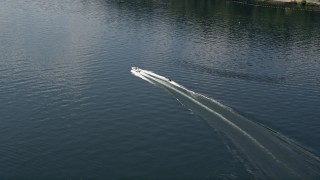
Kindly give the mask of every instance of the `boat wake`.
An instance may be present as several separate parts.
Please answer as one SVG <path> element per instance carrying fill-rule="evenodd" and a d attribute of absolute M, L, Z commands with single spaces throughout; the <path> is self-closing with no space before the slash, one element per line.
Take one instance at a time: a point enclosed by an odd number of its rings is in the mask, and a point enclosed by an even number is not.
<path fill-rule="evenodd" d="M 251 167 L 254 167 L 254 176 L 260 179 L 320 179 L 320 159 L 288 138 L 260 124 L 254 122 L 241 115 L 230 108 L 212 99 L 198 93 L 196 93 L 173 81 L 168 78 L 159 75 L 150 71 L 144 70 L 139 68 L 133 67 L 131 71 L 134 75 L 155 85 L 162 87 L 168 91 L 181 103 L 204 119 L 205 121 L 217 131 L 220 132 L 245 156 Z"/>

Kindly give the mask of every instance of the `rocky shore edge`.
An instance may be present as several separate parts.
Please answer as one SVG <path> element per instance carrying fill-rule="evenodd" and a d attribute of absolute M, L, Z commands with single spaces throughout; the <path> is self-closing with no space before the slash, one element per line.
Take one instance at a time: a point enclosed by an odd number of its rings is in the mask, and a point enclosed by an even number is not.
<path fill-rule="evenodd" d="M 299 10 L 312 11 L 316 12 L 320 12 L 320 0 L 231 0 L 231 2 L 237 3 L 250 5 L 267 7 L 278 8 L 290 9 Z"/>

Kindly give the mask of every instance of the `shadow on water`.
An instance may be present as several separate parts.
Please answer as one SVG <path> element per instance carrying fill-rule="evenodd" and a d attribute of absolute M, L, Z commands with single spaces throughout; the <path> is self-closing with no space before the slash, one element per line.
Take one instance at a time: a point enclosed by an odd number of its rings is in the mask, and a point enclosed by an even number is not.
<path fill-rule="evenodd" d="M 211 75 L 216 76 L 228 78 L 235 78 L 243 80 L 254 81 L 262 82 L 266 83 L 270 83 L 274 84 L 281 83 L 285 81 L 285 77 L 268 76 L 264 75 L 252 74 L 237 72 L 233 71 L 223 70 L 220 69 L 207 67 L 203 65 L 201 65 L 190 63 L 186 61 L 181 61 L 180 66 L 190 69 L 194 71 L 205 73 L 207 73 Z"/>
<path fill-rule="evenodd" d="M 282 178 L 289 179 L 316 179 L 320 177 L 320 159 L 286 137 L 264 126 L 254 122 L 239 114 L 232 109 L 221 104 L 215 100 L 189 90 L 182 86 L 164 77 L 158 75 L 149 71 L 142 70 L 140 73 L 132 73 L 135 75 L 155 85 L 163 88 L 175 97 L 179 102 L 199 116 L 209 124 L 213 128 L 217 131 L 222 133 L 246 158 L 251 166 L 254 167 L 253 173 L 257 178 L 266 179 L 277 179 Z"/>

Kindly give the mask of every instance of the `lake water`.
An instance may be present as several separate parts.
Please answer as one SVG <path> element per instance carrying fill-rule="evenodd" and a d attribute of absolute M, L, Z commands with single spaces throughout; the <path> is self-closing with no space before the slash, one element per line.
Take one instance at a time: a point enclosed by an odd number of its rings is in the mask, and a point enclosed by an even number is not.
<path fill-rule="evenodd" d="M 133 76 L 130 72 L 131 66 L 138 66 L 170 78 L 191 90 L 211 98 L 232 109 L 251 121 L 261 124 L 281 134 L 316 156 L 320 155 L 320 14 L 289 9 L 254 7 L 221 0 L 178 0 L 174 1 L 146 0 L 127 1 L 113 0 L 50 0 L 24 0 L 18 1 L 2 0 L 0 8 L 0 179 L 215 179 L 268 178 L 268 173 L 260 176 L 258 172 L 265 171 L 252 164 L 248 154 L 243 153 L 224 131 L 209 124 L 207 120 L 191 108 L 180 103 L 175 96 L 165 90 Z"/>

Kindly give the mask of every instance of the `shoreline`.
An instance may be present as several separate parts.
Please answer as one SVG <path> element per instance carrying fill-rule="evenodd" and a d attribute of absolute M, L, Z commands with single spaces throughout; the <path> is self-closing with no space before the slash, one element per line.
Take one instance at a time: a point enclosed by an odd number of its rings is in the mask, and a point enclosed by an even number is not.
<path fill-rule="evenodd" d="M 265 7 L 276 8 L 282 8 L 286 9 L 299 10 L 316 12 L 320 12 L 320 0 L 231 0 L 231 2 L 236 3 L 249 5 Z"/>

